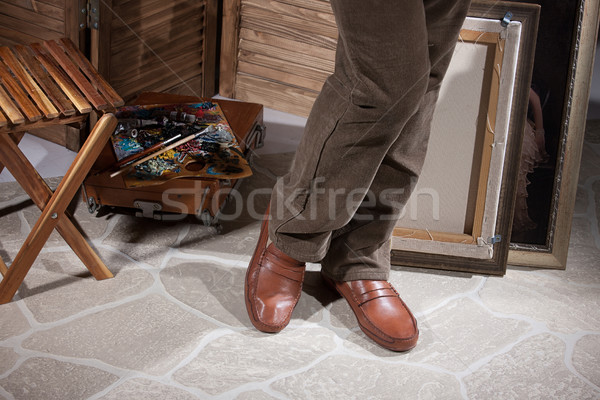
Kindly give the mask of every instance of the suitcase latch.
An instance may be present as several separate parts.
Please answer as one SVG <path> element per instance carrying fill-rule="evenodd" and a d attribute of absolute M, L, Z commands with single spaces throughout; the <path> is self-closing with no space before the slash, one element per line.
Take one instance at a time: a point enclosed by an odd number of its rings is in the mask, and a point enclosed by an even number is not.
<path fill-rule="evenodd" d="M 158 220 L 162 219 L 160 214 L 154 214 L 154 213 L 162 210 L 162 205 L 158 203 L 138 200 L 136 200 L 133 205 L 136 208 L 141 210 L 141 212 L 136 212 L 136 217 L 142 217 L 154 219 Z"/>
<path fill-rule="evenodd" d="M 255 150 L 263 147 L 266 134 L 266 127 L 260 124 L 256 124 L 250 134 L 245 138 L 245 142 L 251 145 L 247 146 Z"/>

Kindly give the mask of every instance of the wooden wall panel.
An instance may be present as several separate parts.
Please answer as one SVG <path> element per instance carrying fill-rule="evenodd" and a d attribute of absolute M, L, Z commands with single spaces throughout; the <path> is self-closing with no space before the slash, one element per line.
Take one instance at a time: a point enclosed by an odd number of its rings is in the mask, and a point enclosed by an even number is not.
<path fill-rule="evenodd" d="M 55 39 L 63 37 L 67 35 L 67 30 L 65 25 L 66 17 L 66 9 L 67 1 L 63 0 L 59 1 L 8 0 L 0 0 L 0 45 L 26 44 L 51 39 Z"/>
<path fill-rule="evenodd" d="M 224 0 L 223 29 L 221 56 L 220 95 L 260 103 L 270 108 L 303 116 L 307 116 L 326 78 L 333 72 L 337 31 L 334 17 L 329 2 L 325 0 Z"/>
<path fill-rule="evenodd" d="M 179 0 L 165 2 L 161 0 L 131 0 L 126 2 L 110 1 L 102 1 L 101 24 L 98 39 L 98 68 L 122 97 L 127 101 L 144 91 L 165 92 L 197 96 L 211 96 L 215 94 L 215 69 L 216 61 L 218 1 L 210 0 L 197 1 Z"/>

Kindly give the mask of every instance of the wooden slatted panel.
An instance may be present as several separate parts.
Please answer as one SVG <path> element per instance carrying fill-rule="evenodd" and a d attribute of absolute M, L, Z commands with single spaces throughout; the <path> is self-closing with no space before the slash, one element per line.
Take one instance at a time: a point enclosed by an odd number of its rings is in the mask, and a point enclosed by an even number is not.
<path fill-rule="evenodd" d="M 62 114 L 61 124 L 81 122 L 92 109 L 88 101 L 92 103 L 97 110 L 112 109 L 125 103 L 118 95 L 94 69 L 89 61 L 78 51 L 70 40 L 64 38 L 60 40 L 12 47 L 0 47 L 0 132 L 9 132 L 46 126 Z M 75 115 L 74 106 L 83 115 Z"/>
<path fill-rule="evenodd" d="M 11 96 L 15 103 L 31 122 L 39 121 L 43 115 L 31 101 L 28 96 L 28 95 L 14 78 L 10 70 L 2 63 L 0 63 L 0 82 Z"/>
<path fill-rule="evenodd" d="M 31 45 L 31 48 L 34 52 L 36 57 L 41 63 L 61 89 L 78 110 L 82 114 L 91 112 L 92 108 L 85 98 L 60 67 L 41 44 L 36 43 Z"/>
<path fill-rule="evenodd" d="M 96 109 L 100 110 L 104 110 L 110 107 L 106 100 L 101 96 L 79 69 L 79 67 L 75 64 L 73 62 L 67 53 L 54 41 L 44 41 L 44 46 L 57 62 L 84 95 L 87 100 L 91 102 Z"/>
<path fill-rule="evenodd" d="M 241 7 L 241 28 L 245 27 L 259 31 L 273 32 L 283 37 L 287 37 L 296 41 L 335 48 L 337 36 L 337 29 L 333 13 L 316 12 L 312 10 L 277 0 L 242 0 Z"/>
<path fill-rule="evenodd" d="M 97 71 L 91 64 L 88 59 L 84 57 L 82 53 L 78 50 L 70 40 L 64 38 L 59 41 L 59 45 L 64 49 L 74 63 L 78 66 L 94 88 L 104 95 L 105 99 L 114 107 L 122 106 L 124 102 L 120 96 L 116 92 Z"/>
<path fill-rule="evenodd" d="M 168 67 L 159 64 L 155 64 L 147 66 L 144 71 L 140 71 L 140 78 L 132 80 L 123 79 L 118 86 L 122 92 L 127 93 L 136 94 L 144 91 L 143 87 L 151 87 L 158 91 L 165 91 L 177 84 L 185 85 L 188 89 L 183 92 L 194 92 L 201 88 L 188 87 L 188 82 L 198 76 L 198 66 L 203 60 L 200 54 L 189 55 L 183 54 L 178 57 L 171 59 Z"/>
<path fill-rule="evenodd" d="M 28 67 L 30 73 L 44 90 L 50 99 L 51 98 L 54 104 L 64 116 L 70 116 L 76 113 L 75 107 L 59 88 L 47 72 L 41 66 L 36 60 L 32 51 L 28 46 L 16 45 L 15 49 L 19 57 Z"/>
<path fill-rule="evenodd" d="M 190 2 L 186 0 L 177 0 L 166 2 L 159 0 L 149 0 L 142 2 L 112 2 L 112 18 L 108 54 L 109 61 L 106 67 L 100 65 L 100 71 L 108 80 L 112 87 L 126 100 L 131 99 L 141 92 L 150 91 L 176 92 L 182 94 L 201 96 L 214 95 L 214 66 L 216 62 L 216 2 L 208 0 Z M 99 46 L 103 46 L 101 37 Z"/>
<path fill-rule="evenodd" d="M 21 113 L 16 105 L 11 98 L 0 85 L 0 108 L 7 116 L 10 121 L 14 124 L 19 124 L 24 123 L 25 119 Z"/>
<path fill-rule="evenodd" d="M 304 116 L 308 114 L 316 97 L 320 91 L 325 80 L 333 71 L 337 38 L 337 29 L 329 1 L 323 0 L 240 0 L 240 18 L 236 27 L 238 40 L 235 52 L 235 63 L 232 89 L 233 93 L 220 93 L 243 100 L 261 103 L 271 108 Z M 225 6 L 235 7 L 236 0 L 226 0 Z M 224 30 L 232 28 L 225 26 Z M 223 87 L 228 87 L 227 82 Z"/>
<path fill-rule="evenodd" d="M 36 104 L 44 114 L 46 118 L 54 118 L 58 117 L 59 113 L 50 100 L 36 82 L 34 78 L 30 75 L 26 69 L 19 61 L 13 53 L 11 49 L 7 47 L 0 47 L 0 56 L 13 73 L 19 80 L 21 84 L 27 91 Z"/>
<path fill-rule="evenodd" d="M 57 1 L 7 0 L 0 0 L 0 46 L 19 44 L 24 44 L 63 37 L 67 35 L 65 24 L 65 0 Z"/>
<path fill-rule="evenodd" d="M 3 127 L 7 125 L 7 119 L 1 111 L 0 112 L 0 127 Z M 0 171 L 2 170 L 2 166 L 0 163 Z"/>
<path fill-rule="evenodd" d="M 119 88 L 135 83 L 144 82 L 150 79 L 157 79 L 164 78 L 164 76 L 154 76 L 158 73 L 167 74 L 172 76 L 176 73 L 178 69 L 188 67 L 191 60 L 185 61 L 187 57 L 194 57 L 194 62 L 202 63 L 202 53 L 189 52 L 190 48 L 202 48 L 202 41 L 198 39 L 187 42 L 181 42 L 170 45 L 167 43 L 162 46 L 156 47 L 153 51 L 160 55 L 161 59 L 165 60 L 165 63 L 151 61 L 158 56 L 151 52 L 145 51 L 145 45 L 141 43 L 129 49 L 130 54 L 139 54 L 140 58 L 127 57 L 133 62 L 121 68 L 112 75 L 112 84 Z"/>

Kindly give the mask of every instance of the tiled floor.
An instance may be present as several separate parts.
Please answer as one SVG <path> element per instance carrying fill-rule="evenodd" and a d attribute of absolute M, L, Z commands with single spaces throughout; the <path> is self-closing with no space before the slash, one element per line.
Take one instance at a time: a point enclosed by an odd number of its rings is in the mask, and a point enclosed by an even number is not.
<path fill-rule="evenodd" d="M 600 399 L 600 143 L 585 143 L 567 270 L 561 271 L 510 267 L 504 278 L 394 267 L 390 278 L 419 320 L 421 335 L 418 346 L 412 352 L 397 354 L 381 349 L 362 335 L 348 306 L 328 290 L 318 277 L 318 265 L 310 265 L 303 294 L 289 327 L 276 336 L 259 333 L 250 324 L 243 303 L 243 280 L 260 224 L 245 211 L 233 222 L 224 222 L 221 234 L 191 218 L 176 222 L 142 220 L 124 213 L 91 216 L 81 204 L 75 212 L 76 218 L 116 277 L 99 283 L 89 276 L 61 239 L 54 233 L 13 302 L 0 307 L 0 398 L 33 399 L 367 399 L 441 398 L 446 399 Z M 283 126 L 291 124 L 289 131 L 301 129 L 302 119 L 267 116 L 270 141 L 255 160 L 255 174 L 240 187 L 241 192 L 270 186 L 289 164 L 289 154 L 279 154 L 294 147 L 294 136 L 285 139 Z M 11 260 L 38 213 L 14 183 L 3 184 L 0 196 L 0 255 Z M 256 198 L 256 209 L 264 209 L 267 199 L 264 193 Z"/>

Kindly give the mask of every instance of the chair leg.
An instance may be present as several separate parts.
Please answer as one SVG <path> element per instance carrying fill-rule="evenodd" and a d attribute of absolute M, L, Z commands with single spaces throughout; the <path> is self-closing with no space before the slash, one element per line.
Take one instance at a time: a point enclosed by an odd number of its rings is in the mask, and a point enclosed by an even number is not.
<path fill-rule="evenodd" d="M 11 134 L 10 135 L 17 146 L 20 142 L 25 132 L 20 132 Z M 0 173 L 2 172 L 5 166 L 0 162 Z M 1 265 L 0 267 L 1 269 Z"/>
<path fill-rule="evenodd" d="M 3 276 L 5 276 L 8 271 L 7 267 L 3 260 L 1 258 L 0 260 L 0 274 Z"/>
<path fill-rule="evenodd" d="M 75 194 L 118 123 L 113 114 L 105 114 L 98 122 L 78 154 L 56 190 L 44 208 L 40 217 L 31 231 L 0 284 L 0 305 L 11 301 L 52 231 L 60 221 L 66 220 L 65 211 L 69 203 Z M 11 158 L 5 154 L 0 154 L 5 160 Z M 89 260 L 89 264 L 96 260 Z"/>
<path fill-rule="evenodd" d="M 0 147 L 4 148 L 5 154 L 3 159 L 8 169 L 40 210 L 44 209 L 51 197 L 53 192 L 26 157 L 21 152 L 13 141 L 0 135 Z M 73 250 L 96 279 L 100 280 L 113 277 L 112 274 L 83 237 L 68 216 L 65 218 L 61 218 L 56 228 L 59 233 Z M 6 154 L 12 154 L 8 158 Z"/>
<path fill-rule="evenodd" d="M 94 277 L 95 279 L 100 280 L 108 279 L 113 277 L 113 275 L 89 244 L 83 237 L 77 228 L 68 217 L 60 219 L 57 230 Z"/>

